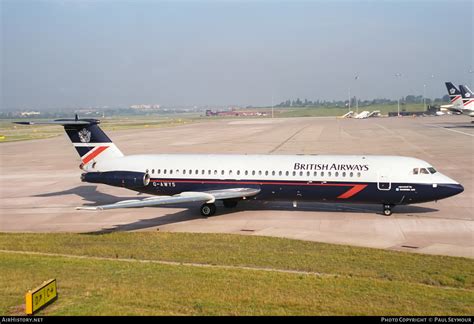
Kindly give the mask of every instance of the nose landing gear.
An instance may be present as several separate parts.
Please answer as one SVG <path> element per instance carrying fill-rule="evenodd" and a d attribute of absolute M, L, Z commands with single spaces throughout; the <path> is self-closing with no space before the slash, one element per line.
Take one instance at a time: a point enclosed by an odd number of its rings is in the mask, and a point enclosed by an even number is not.
<path fill-rule="evenodd" d="M 383 207 L 383 214 L 386 216 L 391 216 L 392 214 L 392 209 L 394 206 L 395 205 L 388 204 L 384 204 Z"/>

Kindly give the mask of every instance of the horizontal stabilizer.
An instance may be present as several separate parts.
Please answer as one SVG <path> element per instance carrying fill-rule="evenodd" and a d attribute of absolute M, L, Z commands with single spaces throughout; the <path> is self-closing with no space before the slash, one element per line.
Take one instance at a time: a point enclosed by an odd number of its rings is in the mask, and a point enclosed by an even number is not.
<path fill-rule="evenodd" d="M 74 120 L 70 119 L 72 120 L 64 120 L 44 121 L 38 121 L 18 122 L 12 122 L 16 124 L 27 125 L 56 125 L 60 126 L 73 125 L 83 126 L 84 125 L 89 125 L 93 123 L 94 122 L 82 120 Z"/>

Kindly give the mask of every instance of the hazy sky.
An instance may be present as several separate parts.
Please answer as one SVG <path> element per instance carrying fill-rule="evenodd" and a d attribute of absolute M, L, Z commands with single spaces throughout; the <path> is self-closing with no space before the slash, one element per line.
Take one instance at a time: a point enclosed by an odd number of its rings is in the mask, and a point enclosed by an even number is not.
<path fill-rule="evenodd" d="M 445 95 L 444 81 L 472 84 L 474 55 L 472 46 L 474 10 L 472 1 L 267 1 L 75 1 L 1 0 L 1 109 L 115 105 L 127 106 L 134 103 L 158 103 L 164 105 L 198 105 L 209 104 L 270 105 L 273 95 L 275 103 L 289 98 L 328 99 L 346 99 L 349 91 L 361 98 L 394 97 L 409 94 L 422 94 L 425 83 L 427 97 Z"/>

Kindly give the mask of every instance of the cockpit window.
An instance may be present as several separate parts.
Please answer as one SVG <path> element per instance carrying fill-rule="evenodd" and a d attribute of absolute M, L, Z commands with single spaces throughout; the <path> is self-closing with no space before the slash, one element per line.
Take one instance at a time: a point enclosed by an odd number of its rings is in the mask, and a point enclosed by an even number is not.
<path fill-rule="evenodd" d="M 419 168 L 414 168 L 413 170 L 413 174 L 417 175 L 419 172 Z"/>
<path fill-rule="evenodd" d="M 436 173 L 437 171 L 432 167 L 428 167 L 428 171 L 432 174 Z"/>
<path fill-rule="evenodd" d="M 420 173 L 423 174 L 429 174 L 428 170 L 425 168 L 420 168 Z"/>

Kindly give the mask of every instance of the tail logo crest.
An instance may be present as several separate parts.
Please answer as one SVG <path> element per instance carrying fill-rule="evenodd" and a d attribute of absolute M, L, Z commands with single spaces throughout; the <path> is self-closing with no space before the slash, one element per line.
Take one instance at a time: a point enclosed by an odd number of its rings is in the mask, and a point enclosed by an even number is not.
<path fill-rule="evenodd" d="M 89 143 L 91 138 L 91 132 L 89 131 L 85 128 L 82 129 L 82 130 L 78 132 L 78 134 L 79 138 L 82 143 Z"/>
<path fill-rule="evenodd" d="M 453 88 L 452 88 L 449 90 L 450 94 L 454 94 L 455 93 L 455 89 Z"/>

